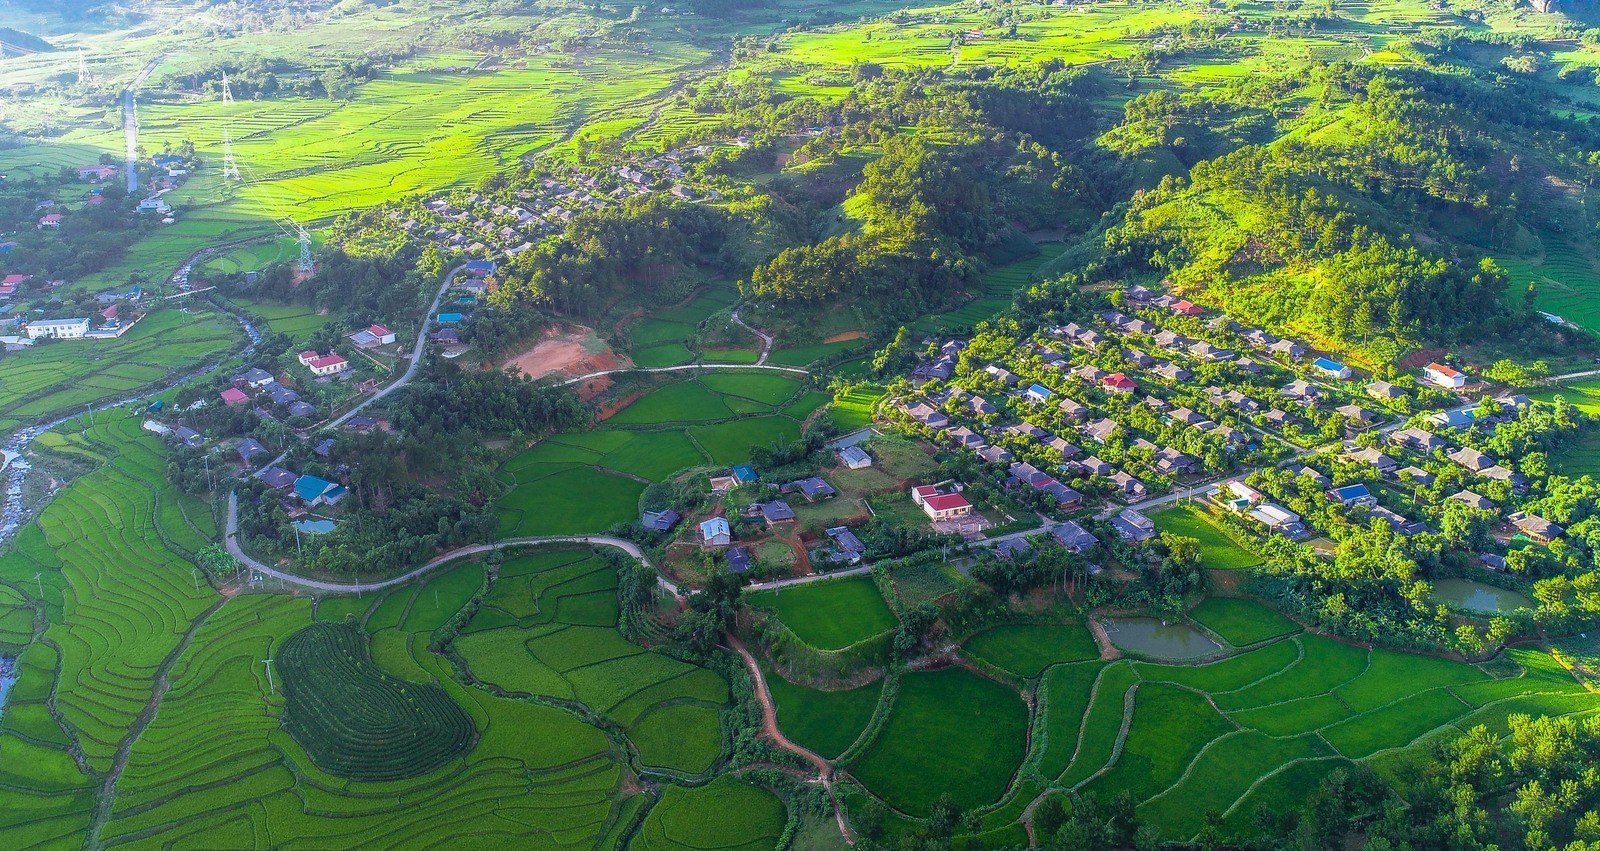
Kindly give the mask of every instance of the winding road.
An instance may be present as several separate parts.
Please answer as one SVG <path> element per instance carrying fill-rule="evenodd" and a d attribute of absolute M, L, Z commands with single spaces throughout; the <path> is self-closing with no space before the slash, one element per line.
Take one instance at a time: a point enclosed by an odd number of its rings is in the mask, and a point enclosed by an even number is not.
<path fill-rule="evenodd" d="M 123 93 L 123 122 L 125 141 L 125 164 L 127 180 L 127 190 L 130 196 L 137 192 L 138 182 L 136 168 L 138 156 L 138 126 L 136 110 L 136 93 L 168 53 L 162 53 L 151 59 L 133 79 Z"/>

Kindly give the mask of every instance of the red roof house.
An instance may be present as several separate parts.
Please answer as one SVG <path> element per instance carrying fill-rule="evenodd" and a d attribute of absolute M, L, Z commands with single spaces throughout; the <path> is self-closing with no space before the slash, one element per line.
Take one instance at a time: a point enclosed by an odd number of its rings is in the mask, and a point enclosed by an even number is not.
<path fill-rule="evenodd" d="M 236 388 L 231 387 L 222 391 L 220 395 L 225 404 L 229 406 L 233 406 L 245 403 L 249 401 L 249 397 L 242 391 Z"/>
<path fill-rule="evenodd" d="M 1108 392 L 1121 393 L 1130 393 L 1137 389 L 1137 383 L 1123 373 L 1119 372 L 1107 376 L 1101 380 L 1101 384 Z"/>
<path fill-rule="evenodd" d="M 109 320 L 117 318 L 118 314 L 118 305 L 112 304 L 100 312 L 103 319 Z"/>
<path fill-rule="evenodd" d="M 923 501 L 923 510 L 932 520 L 941 520 L 967 516 L 971 514 L 972 504 L 962 494 L 956 493 L 938 494 L 926 497 Z"/>
<path fill-rule="evenodd" d="M 59 228 L 63 218 L 63 214 L 53 213 L 43 216 L 39 221 L 39 228 Z"/>
<path fill-rule="evenodd" d="M 1188 316 L 1199 316 L 1203 314 L 1203 309 L 1189 301 L 1180 299 L 1171 305 L 1171 310 L 1176 314 Z"/>

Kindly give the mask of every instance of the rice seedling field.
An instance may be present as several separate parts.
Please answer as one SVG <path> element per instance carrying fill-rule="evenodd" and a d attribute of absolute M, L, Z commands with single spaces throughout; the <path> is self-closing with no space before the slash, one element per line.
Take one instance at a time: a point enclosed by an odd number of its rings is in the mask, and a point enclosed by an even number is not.
<path fill-rule="evenodd" d="M 665 790 L 660 801 L 647 816 L 632 847 L 653 850 L 689 848 L 710 851 L 759 851 L 775 847 L 788 820 L 783 802 L 766 790 L 729 777 L 721 777 L 706 786 L 692 789 L 674 786 Z"/>
<path fill-rule="evenodd" d="M 1028 714 L 1018 694 L 1007 687 L 955 666 L 941 670 L 909 673 L 902 677 L 897 700 L 881 732 L 849 769 L 850 773 L 896 810 L 924 817 L 941 795 L 948 792 L 963 809 L 992 803 L 1000 798 L 1023 757 Z"/>
<path fill-rule="evenodd" d="M 1580 379 L 1561 384 L 1554 387 L 1527 394 L 1531 400 L 1542 402 L 1554 402 L 1558 396 L 1588 414 L 1600 414 L 1600 379 Z"/>
<path fill-rule="evenodd" d="M 1062 663 L 1078 662 L 1099 658 L 1099 648 L 1084 625 L 1015 624 L 993 627 L 977 634 L 965 642 L 962 649 L 966 655 L 984 661 L 1021 678 L 1030 679 L 1038 676 L 1048 667 Z"/>
<path fill-rule="evenodd" d="M 0 429 L 8 429 L 23 423 L 44 420 L 110 399 L 133 394 L 141 388 L 170 375 L 176 375 L 224 352 L 243 335 L 235 323 L 211 311 L 189 313 L 167 308 L 150 314 L 118 339 L 50 341 L 0 357 Z"/>
<path fill-rule="evenodd" d="M 1600 308 L 1596 307 L 1597 268 L 1594 260 L 1567 239 L 1555 234 L 1544 234 L 1542 240 L 1543 251 L 1533 258 L 1517 257 L 1496 258 L 1517 286 L 1519 292 L 1529 281 L 1536 285 L 1535 308 L 1560 316 L 1590 331 L 1600 329 Z"/>
<path fill-rule="evenodd" d="M 842 431 L 849 432 L 865 427 L 872 423 L 874 410 L 883 393 L 877 389 L 865 387 L 857 387 L 835 396 L 828 415 L 836 426 Z"/>
<path fill-rule="evenodd" d="M 838 650 L 889 631 L 897 626 L 897 621 L 870 576 L 859 575 L 843 578 L 811 582 L 784 589 L 752 593 L 746 599 L 751 605 L 769 610 L 802 641 L 820 650 Z"/>
<path fill-rule="evenodd" d="M 431 684 L 406 683 L 372 664 L 366 633 L 352 625 L 313 623 L 284 640 L 275 657 L 283 680 L 285 727 L 320 769 L 338 776 L 371 781 L 402 780 L 435 771 L 468 749 L 476 733 L 464 711 L 440 688 Z M 408 601 L 410 588 L 405 596 L 391 595 L 392 600 Z"/>
<path fill-rule="evenodd" d="M 498 502 L 502 537 L 598 532 L 637 519 L 638 503 L 647 483 L 662 481 L 683 470 L 708 464 L 727 465 L 747 462 L 754 447 L 799 439 L 801 418 L 783 412 L 806 392 L 799 378 L 754 371 L 725 371 L 667 384 L 645 394 L 593 431 L 556 434 L 504 463 L 498 477 L 507 489 Z"/>
<path fill-rule="evenodd" d="M 723 751 L 720 712 L 728 700 L 728 685 L 719 675 L 631 643 L 618 632 L 617 576 L 610 564 L 586 549 L 558 549 L 520 553 L 506 560 L 465 634 L 451 645 L 478 679 L 507 691 L 581 703 L 619 724 L 637 749 L 641 764 L 691 776 L 709 770 Z"/>
<path fill-rule="evenodd" d="M 1246 646 L 1299 631 L 1299 627 L 1295 622 L 1263 605 L 1247 600 L 1236 598 L 1210 597 L 1188 612 L 1189 617 L 1237 648 Z"/>
<path fill-rule="evenodd" d="M 776 707 L 780 727 L 789 739 L 829 759 L 838 757 L 856 741 L 869 723 L 878 705 L 882 691 L 882 680 L 848 690 L 826 691 L 792 683 L 769 669 L 764 675 Z"/>
<path fill-rule="evenodd" d="M 1585 475 L 1600 476 L 1600 436 L 1586 436 L 1580 440 L 1553 453 L 1551 459 L 1555 470 L 1563 475 L 1574 478 Z"/>
<path fill-rule="evenodd" d="M 1179 506 L 1153 513 L 1150 517 L 1159 531 L 1194 539 L 1200 542 L 1201 562 L 1205 567 L 1222 570 L 1236 570 L 1255 566 L 1261 563 L 1261 558 L 1243 547 L 1198 509 L 1188 506 Z"/>

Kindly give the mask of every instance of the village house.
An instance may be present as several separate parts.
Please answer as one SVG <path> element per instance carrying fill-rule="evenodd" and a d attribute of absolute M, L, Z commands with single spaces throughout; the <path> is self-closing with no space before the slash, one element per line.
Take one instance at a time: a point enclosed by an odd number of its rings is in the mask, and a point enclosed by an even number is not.
<path fill-rule="evenodd" d="M 1105 477 L 1111 475 L 1115 468 L 1109 463 L 1094 456 L 1087 456 L 1083 459 L 1073 463 L 1076 468 L 1086 475 Z"/>
<path fill-rule="evenodd" d="M 220 392 L 220 396 L 225 405 L 231 407 L 249 402 L 249 396 L 237 388 L 230 387 Z"/>
<path fill-rule="evenodd" d="M 1416 466 L 1412 465 L 1398 471 L 1397 478 L 1403 482 L 1408 480 L 1418 486 L 1427 487 L 1432 485 L 1437 478 L 1433 473 Z"/>
<path fill-rule="evenodd" d="M 292 472 L 283 468 L 274 466 L 268 466 L 256 473 L 256 477 L 265 485 L 272 490 L 283 491 L 293 486 L 298 477 Z"/>
<path fill-rule="evenodd" d="M 336 353 L 331 353 L 324 355 L 308 350 L 300 353 L 298 357 L 300 363 L 308 368 L 314 375 L 319 377 L 335 375 L 350 370 L 350 364 L 346 359 Z"/>
<path fill-rule="evenodd" d="M 1446 455 L 1449 459 L 1458 465 L 1472 472 L 1481 472 L 1496 465 L 1495 459 L 1473 448 L 1464 446 Z"/>
<path fill-rule="evenodd" d="M 1462 490 L 1452 495 L 1448 499 L 1464 503 L 1478 510 L 1493 511 L 1496 507 L 1495 503 L 1487 498 L 1469 490 Z"/>
<path fill-rule="evenodd" d="M 1116 534 L 1126 542 L 1132 544 L 1142 543 L 1155 537 L 1157 531 L 1154 524 L 1150 519 L 1134 509 L 1129 508 L 1112 517 L 1110 522 Z"/>
<path fill-rule="evenodd" d="M 393 344 L 396 340 L 396 335 L 385 326 L 374 324 L 349 335 L 349 339 L 359 348 L 366 349 L 384 345 Z"/>
<path fill-rule="evenodd" d="M 1365 392 L 1373 398 L 1381 400 L 1394 400 L 1404 397 L 1404 391 L 1389 382 L 1379 380 L 1375 380 L 1366 385 Z"/>
<path fill-rule="evenodd" d="M 1137 388 L 1137 383 L 1123 373 L 1119 372 L 1101 378 L 1100 384 L 1106 392 L 1114 394 L 1126 394 L 1134 392 Z"/>
<path fill-rule="evenodd" d="M 763 520 L 770 526 L 786 522 L 792 522 L 796 520 L 795 512 L 787 502 L 782 500 L 772 500 L 767 502 L 759 503 L 752 506 Z"/>
<path fill-rule="evenodd" d="M 1424 369 L 1424 378 L 1431 383 L 1444 389 L 1455 390 L 1463 388 L 1467 382 L 1467 375 L 1449 366 L 1435 362 L 1427 365 Z"/>
<path fill-rule="evenodd" d="M 1409 427 L 1390 434 L 1388 439 L 1392 444 L 1426 454 L 1430 455 L 1436 450 L 1444 448 L 1447 444 L 1442 438 L 1420 428 Z"/>
<path fill-rule="evenodd" d="M 992 445 L 979 448 L 975 453 L 980 458 L 988 463 L 1008 463 L 1012 461 L 1014 457 L 1011 452 L 1002 447 Z"/>
<path fill-rule="evenodd" d="M 1266 526 L 1270 530 L 1294 541 L 1302 540 L 1311 534 L 1309 528 L 1305 526 L 1298 514 L 1274 503 L 1264 501 L 1249 512 L 1250 517 Z"/>
<path fill-rule="evenodd" d="M 1063 398 L 1057 405 L 1058 409 L 1069 419 L 1079 420 L 1087 417 L 1089 413 L 1089 408 L 1085 405 L 1071 398 Z"/>
<path fill-rule="evenodd" d="M 1370 512 L 1370 516 L 1382 520 L 1390 526 L 1393 531 L 1402 536 L 1409 537 L 1428 532 L 1429 529 L 1425 523 L 1409 519 L 1382 506 L 1373 506 Z"/>
<path fill-rule="evenodd" d="M 805 497 L 807 501 L 812 501 L 831 498 L 837 495 L 836 490 L 822 478 L 814 476 L 787 483 L 780 488 L 781 493 L 799 493 Z"/>
<path fill-rule="evenodd" d="M 677 524 L 681 518 L 678 512 L 669 509 L 658 511 L 642 511 L 640 525 L 646 529 L 661 532 L 670 532 Z"/>
<path fill-rule="evenodd" d="M 1353 377 L 1353 370 L 1345 365 L 1327 358 L 1319 357 L 1314 360 L 1312 364 L 1313 369 L 1330 378 L 1341 380 L 1346 380 Z"/>
<path fill-rule="evenodd" d="M 1051 529 L 1050 535 L 1064 548 L 1070 552 L 1081 554 L 1089 551 L 1099 543 L 1098 539 L 1076 522 L 1070 520 L 1059 523 Z"/>
<path fill-rule="evenodd" d="M 750 558 L 748 550 L 743 547 L 732 547 L 725 552 L 725 561 L 727 570 L 731 573 L 740 574 L 747 573 L 750 568 Z"/>
<path fill-rule="evenodd" d="M 914 503 L 922 508 L 925 514 L 934 522 L 967 517 L 972 514 L 973 506 L 963 495 L 957 492 L 941 493 L 936 485 L 925 485 L 912 488 L 911 495 Z"/>
<path fill-rule="evenodd" d="M 1306 356 L 1307 350 L 1299 344 L 1289 340 L 1280 339 L 1268 345 L 1267 349 L 1270 353 L 1282 356 L 1293 361 L 1299 361 Z"/>
<path fill-rule="evenodd" d="M 81 318 L 33 320 L 27 323 L 23 329 L 29 339 L 81 339 L 89 332 L 89 318 Z"/>
<path fill-rule="evenodd" d="M 1365 484 L 1353 484 L 1330 490 L 1325 492 L 1325 497 L 1331 501 L 1336 502 L 1345 507 L 1355 507 L 1372 506 L 1376 504 L 1376 500 Z"/>
<path fill-rule="evenodd" d="M 1347 452 L 1343 457 L 1350 461 L 1371 466 L 1384 476 L 1392 475 L 1400 468 L 1397 461 L 1374 448 L 1362 448 Z"/>
<path fill-rule="evenodd" d="M 699 528 L 702 546 L 707 547 L 726 546 L 731 543 L 731 529 L 725 517 L 714 517 L 699 523 Z"/>
<path fill-rule="evenodd" d="M 1540 543 L 1547 544 L 1564 535 L 1564 530 L 1561 526 L 1536 515 L 1520 512 L 1511 516 L 1512 523 L 1516 528 L 1530 539 Z"/>
<path fill-rule="evenodd" d="M 308 474 L 297 478 L 294 485 L 295 494 L 307 507 L 315 507 L 319 505 L 334 505 L 346 495 L 347 491 L 342 485 Z"/>
<path fill-rule="evenodd" d="M 834 545 L 837 553 L 835 560 L 853 564 L 859 563 L 866 551 L 866 546 L 852 530 L 844 526 L 828 527 L 824 533 L 830 538 Z"/>
<path fill-rule="evenodd" d="M 253 438 L 244 438 L 236 448 L 236 453 L 246 466 L 253 466 L 253 460 L 257 457 L 270 451 L 263 444 Z"/>
<path fill-rule="evenodd" d="M 872 466 L 872 458 L 866 451 L 856 446 L 848 446 L 839 450 L 837 454 L 840 463 L 847 468 L 853 470 L 866 468 Z"/>

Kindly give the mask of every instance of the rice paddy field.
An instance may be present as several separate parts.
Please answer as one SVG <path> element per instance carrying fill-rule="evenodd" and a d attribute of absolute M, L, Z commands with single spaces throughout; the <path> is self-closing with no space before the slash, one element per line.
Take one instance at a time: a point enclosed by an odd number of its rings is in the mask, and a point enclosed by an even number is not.
<path fill-rule="evenodd" d="M 747 598 L 750 605 L 769 610 L 803 642 L 823 651 L 838 650 L 887 632 L 898 625 L 894 615 L 884 601 L 871 577 L 860 575 L 851 577 L 813 582 L 777 591 L 768 591 L 752 594 Z"/>
<path fill-rule="evenodd" d="M 238 325 L 226 316 L 205 309 L 187 313 L 171 308 L 153 311 L 118 339 L 47 341 L 27 349 L 0 355 L 0 430 L 8 430 L 27 423 L 47 420 L 97 403 L 134 395 L 141 389 L 219 357 L 244 336 Z"/>
<path fill-rule="evenodd" d="M 801 420 L 788 411 L 806 392 L 800 377 L 769 371 L 723 370 L 662 385 L 642 395 L 595 430 L 555 435 L 504 463 L 498 477 L 506 489 L 498 503 L 501 537 L 597 532 L 637 520 L 639 500 L 646 486 L 689 468 L 746 463 L 754 447 L 799 439 Z"/>
<path fill-rule="evenodd" d="M 1285 808 L 1303 801 L 1306 788 L 1338 766 L 1363 761 L 1392 777 L 1429 737 L 1462 732 L 1480 723 L 1503 732 L 1511 712 L 1557 715 L 1594 712 L 1600 703 L 1543 650 L 1510 649 L 1492 663 L 1478 666 L 1380 648 L 1362 647 L 1303 632 L 1297 624 L 1261 604 L 1238 598 L 1208 598 L 1188 613 L 1190 620 L 1236 648 L 1205 665 L 1102 659 L 1083 625 L 1023 624 L 990 628 L 965 641 L 961 653 L 1013 675 L 1033 701 L 1031 711 L 1018 689 L 959 667 L 903 674 L 884 723 L 850 746 L 865 710 L 867 692 L 821 692 L 780 681 L 773 686 L 783 728 L 828 751 L 849 748 L 848 773 L 899 815 L 921 816 L 946 789 L 965 807 L 979 807 L 987 830 L 1008 826 L 1034 797 L 1052 790 L 1090 790 L 1104 800 L 1129 791 L 1142 817 L 1157 825 L 1167 840 L 1191 841 L 1212 812 L 1222 817 L 1227 838 L 1248 839 L 1258 803 Z M 831 712 L 845 719 L 836 731 L 821 730 L 817 720 Z"/>

